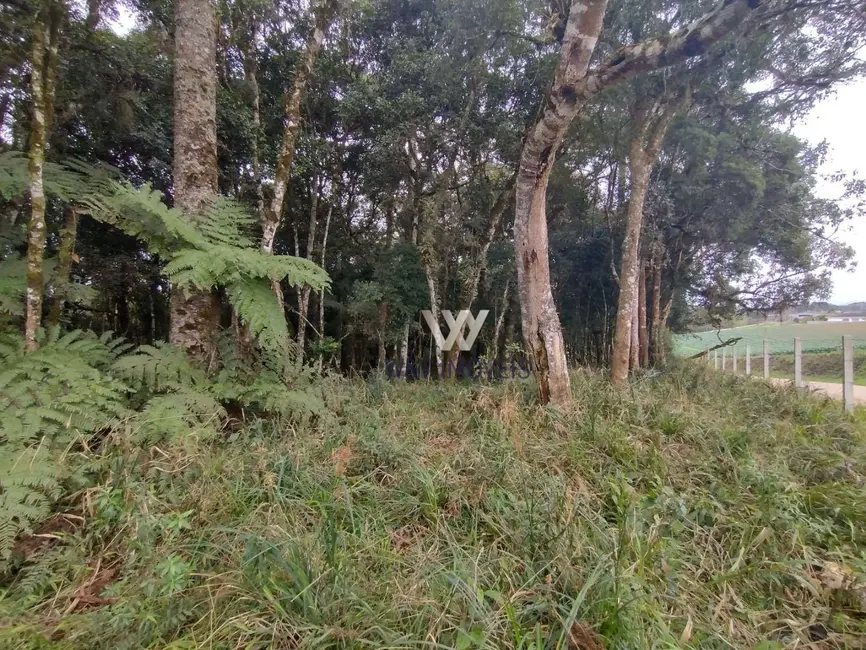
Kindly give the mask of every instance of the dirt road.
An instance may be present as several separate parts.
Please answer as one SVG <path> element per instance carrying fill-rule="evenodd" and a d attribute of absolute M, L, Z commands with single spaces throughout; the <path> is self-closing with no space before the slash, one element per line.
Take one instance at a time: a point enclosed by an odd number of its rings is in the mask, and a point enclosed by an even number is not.
<path fill-rule="evenodd" d="M 826 395 L 834 399 L 843 400 L 843 385 L 840 383 L 820 382 L 814 381 L 806 381 L 806 385 L 809 389 Z M 855 385 L 853 388 L 854 400 L 856 404 L 866 405 L 866 386 Z M 776 384 L 784 385 L 792 383 L 793 380 L 776 378 L 770 380 Z"/>

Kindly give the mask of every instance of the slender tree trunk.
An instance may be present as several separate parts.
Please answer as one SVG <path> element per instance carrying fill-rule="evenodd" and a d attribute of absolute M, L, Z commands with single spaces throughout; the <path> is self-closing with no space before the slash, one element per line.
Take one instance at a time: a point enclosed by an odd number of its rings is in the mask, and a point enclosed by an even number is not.
<path fill-rule="evenodd" d="M 43 181 L 43 170 L 47 139 L 53 114 L 55 78 L 59 55 L 59 33 L 64 8 L 59 2 L 49 0 L 39 7 L 33 30 L 31 71 L 32 117 L 28 156 L 28 169 L 31 210 L 27 239 L 27 257 L 25 320 L 25 344 L 27 350 L 34 350 L 38 347 L 37 336 L 41 323 L 44 292 L 44 251 L 46 240 L 46 200 Z"/>
<path fill-rule="evenodd" d="M 632 335 L 632 325 L 637 308 L 638 254 L 643 213 L 643 209 L 651 167 L 646 160 L 642 145 L 638 139 L 632 144 L 629 164 L 631 175 L 631 192 L 628 203 L 626 234 L 623 242 L 621 266 L 619 273 L 619 294 L 611 368 L 613 382 L 623 382 L 628 375 Z"/>
<path fill-rule="evenodd" d="M 650 335 L 651 339 L 650 352 L 651 361 L 654 366 L 660 364 L 660 347 L 663 343 L 661 328 L 661 292 L 662 268 L 659 242 L 654 242 L 651 267 L 650 322 Z"/>
<path fill-rule="evenodd" d="M 418 235 L 420 215 L 420 208 L 418 196 L 420 192 L 419 183 L 414 180 L 409 186 L 411 195 L 410 200 L 410 204 L 412 211 L 412 215 L 411 224 L 409 232 L 409 243 L 413 246 L 417 247 L 418 243 Z M 404 325 L 401 333 L 400 352 L 400 367 L 399 378 L 405 379 L 408 367 L 410 323 L 408 320 Z"/>
<path fill-rule="evenodd" d="M 331 201 L 326 216 L 323 232 L 320 263 L 321 268 L 325 270 L 326 258 L 326 251 L 330 227 L 331 218 L 334 206 L 334 201 L 336 197 L 336 191 L 332 191 L 332 199 Z M 325 338 L 325 310 L 324 306 L 325 290 L 323 287 L 319 292 L 318 315 L 318 323 L 320 344 Z M 319 353 L 318 370 L 321 372 L 323 366 L 324 356 L 324 348 Z M 334 183 L 332 188 L 336 189 L 336 184 Z"/>
<path fill-rule="evenodd" d="M 507 314 L 509 302 L 509 295 L 511 283 L 507 281 L 503 295 L 500 309 L 495 322 L 494 333 L 491 346 L 493 353 L 491 361 L 499 357 L 500 342 L 500 338 L 506 314 Z"/>
<path fill-rule="evenodd" d="M 49 310 L 48 321 L 49 326 L 55 326 L 59 324 L 67 295 L 73 261 L 75 260 L 75 245 L 77 237 L 78 219 L 78 212 L 73 206 L 65 209 L 64 222 L 60 232 L 60 241 L 58 253 L 58 260 L 55 273 L 53 299 Z"/>
<path fill-rule="evenodd" d="M 637 109 L 634 121 L 636 130 L 630 146 L 629 163 L 631 182 L 631 192 L 629 197 L 625 238 L 623 242 L 621 265 L 619 276 L 619 294 L 611 368 L 611 375 L 614 383 L 621 383 L 628 378 L 630 342 L 632 338 L 632 319 L 638 308 L 640 271 L 639 266 L 639 251 L 644 209 L 651 171 L 667 129 L 676 113 L 689 98 L 688 90 L 675 96 L 665 97 L 653 102 L 651 106 L 642 105 Z"/>
<path fill-rule="evenodd" d="M 640 273 L 638 283 L 638 323 L 639 347 L 640 367 L 645 368 L 649 366 L 649 337 L 647 323 L 647 307 L 646 284 L 646 267 L 641 261 L 640 268 Z"/>
<path fill-rule="evenodd" d="M 377 367 L 380 371 L 384 371 L 387 363 L 386 352 L 386 342 L 387 328 L 389 317 L 389 304 L 384 301 L 379 304 L 378 354 L 377 363 Z M 389 203 L 385 211 L 386 222 L 385 245 L 386 251 L 392 248 L 394 236 L 394 208 L 393 203 Z"/>
<path fill-rule="evenodd" d="M 255 209 L 259 219 L 264 220 L 264 201 L 261 172 L 261 163 L 259 145 L 259 140 L 261 129 L 260 90 L 257 78 L 258 74 L 256 42 L 257 35 L 255 22 L 251 20 L 249 40 L 243 47 L 243 54 L 244 72 L 250 97 L 250 104 L 252 112 L 253 131 L 250 144 L 251 148 L 251 162 L 255 200 Z"/>
<path fill-rule="evenodd" d="M 216 193 L 218 178 L 216 130 L 216 14 L 214 5 L 208 0 L 175 0 L 174 150 L 174 204 L 191 220 L 198 219 Z M 214 293 L 193 291 L 186 293 L 175 286 L 171 295 L 171 318 L 169 338 L 172 343 L 182 346 L 194 358 L 209 362 L 214 354 L 220 306 Z"/>
<path fill-rule="evenodd" d="M 273 196 L 263 215 L 261 250 L 266 253 L 273 254 L 276 235 L 282 219 L 284 202 L 289 187 L 292 165 L 300 122 L 300 111 L 302 98 L 305 94 L 327 30 L 335 15 L 336 3 L 326 0 L 323 4 L 316 8 L 314 26 L 307 39 L 305 53 L 295 72 L 292 85 L 286 97 L 285 112 L 282 141 L 274 175 Z M 278 283 L 274 282 L 273 287 L 281 306 L 283 302 L 282 291 Z"/>
<path fill-rule="evenodd" d="M 631 322 L 629 356 L 629 369 L 633 371 L 639 368 L 640 362 L 639 320 L 639 309 L 637 300 L 635 300 L 631 316 Z"/>
<path fill-rule="evenodd" d="M 297 362 L 299 366 L 303 364 L 305 353 L 306 333 L 307 329 L 310 297 L 312 289 L 309 285 L 304 285 L 298 288 L 298 322 L 297 337 L 298 353 Z M 314 176 L 312 180 L 311 200 L 308 227 L 308 235 L 305 255 L 306 259 L 312 259 L 314 251 L 320 186 L 318 176 Z M 296 231 L 296 250 L 299 246 Z"/>

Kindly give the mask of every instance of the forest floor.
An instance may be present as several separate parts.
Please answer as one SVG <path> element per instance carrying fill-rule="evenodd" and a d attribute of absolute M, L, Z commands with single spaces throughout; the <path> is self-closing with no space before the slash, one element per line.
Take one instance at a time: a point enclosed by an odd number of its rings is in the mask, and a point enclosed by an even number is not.
<path fill-rule="evenodd" d="M 0 648 L 453 648 L 598 650 L 604 648 L 863 648 L 866 617 L 866 411 L 848 417 L 835 401 L 711 371 L 700 364 L 685 364 L 666 372 L 637 376 L 627 389 L 613 390 L 602 375 L 581 370 L 574 377 L 575 405 L 568 413 L 534 406 L 530 384 L 338 383 L 345 397 L 334 415 L 293 422 L 254 422 L 217 440 L 187 439 L 139 453 L 129 450 L 101 460 L 101 483 L 77 493 L 60 516 L 19 547 L 18 568 L 0 586 Z"/>

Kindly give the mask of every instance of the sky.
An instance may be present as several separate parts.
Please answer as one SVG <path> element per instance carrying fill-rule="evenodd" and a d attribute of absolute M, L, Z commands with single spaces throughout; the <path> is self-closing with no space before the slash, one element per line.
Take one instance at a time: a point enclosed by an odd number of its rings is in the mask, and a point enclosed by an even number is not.
<path fill-rule="evenodd" d="M 863 126 L 863 113 L 866 109 L 866 79 L 861 79 L 839 88 L 835 95 L 827 98 L 814 108 L 806 118 L 794 126 L 793 133 L 815 145 L 826 139 L 831 149 L 821 172 L 827 174 L 841 170 L 850 174 L 858 170 L 861 178 L 866 177 L 866 130 Z M 844 304 L 857 301 L 866 301 L 866 214 L 860 213 L 837 236 L 856 251 L 857 268 L 854 272 L 834 271 L 831 303 Z M 840 187 L 825 184 L 820 187 L 821 194 L 827 198 L 839 197 Z"/>

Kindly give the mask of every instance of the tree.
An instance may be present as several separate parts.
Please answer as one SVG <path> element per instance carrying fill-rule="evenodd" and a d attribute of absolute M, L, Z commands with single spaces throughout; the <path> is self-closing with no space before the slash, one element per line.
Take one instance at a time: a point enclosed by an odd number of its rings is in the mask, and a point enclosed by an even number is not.
<path fill-rule="evenodd" d="M 671 92 L 666 91 L 658 98 L 643 99 L 634 109 L 632 122 L 634 130 L 629 151 L 630 193 L 628 204 L 625 236 L 623 240 L 621 262 L 619 273 L 619 293 L 613 350 L 611 360 L 611 376 L 614 383 L 623 382 L 628 376 L 630 351 L 632 347 L 634 314 L 643 312 L 643 330 L 646 331 L 646 306 L 644 292 L 638 289 L 646 286 L 639 251 L 644 212 L 644 207 L 652 168 L 662 144 L 666 132 L 675 115 L 688 101 L 689 93 L 687 89 Z M 644 295 L 643 304 L 638 300 Z"/>
<path fill-rule="evenodd" d="M 285 98 L 285 110 L 282 140 L 275 171 L 271 199 L 262 216 L 262 237 L 261 248 L 263 252 L 273 254 L 276 234 L 281 222 L 286 195 L 291 177 L 292 165 L 300 122 L 301 102 L 306 91 L 327 30 L 337 11 L 337 2 L 333 0 L 326 0 L 313 10 L 314 23 L 307 39 L 302 60 L 297 64 L 291 87 Z M 299 301 L 299 316 L 302 320 L 306 319 L 306 308 L 309 298 L 308 292 L 306 301 Z M 283 293 L 278 283 L 274 283 L 274 290 L 281 304 L 283 303 Z M 308 249 L 308 258 L 312 252 L 314 231 L 312 229 Z M 315 206 L 311 210 L 311 224 L 315 224 Z M 318 189 L 314 188 L 315 200 L 318 200 Z M 303 344 L 303 338 L 299 338 L 299 343 Z"/>
<path fill-rule="evenodd" d="M 216 122 L 216 97 L 217 83 L 216 60 L 216 16 L 214 4 L 209 0 L 175 0 L 174 139 L 174 204 L 192 221 L 200 219 L 216 194 L 218 177 Z M 183 347 L 193 357 L 208 363 L 215 352 L 219 313 L 218 300 L 212 291 L 179 290 L 176 286 L 171 295 L 170 341 Z"/>
<path fill-rule="evenodd" d="M 55 85 L 59 56 L 59 42 L 61 23 L 64 17 L 65 8 L 60 0 L 44 0 L 39 3 L 33 27 L 32 42 L 31 76 L 32 111 L 30 128 L 28 166 L 31 211 L 27 240 L 27 278 L 25 306 L 25 340 L 27 349 L 32 351 L 38 347 L 37 336 L 41 324 L 44 289 L 44 254 L 47 230 L 46 217 L 46 201 L 43 177 L 47 137 L 50 132 L 54 109 Z"/>
<path fill-rule="evenodd" d="M 754 0 L 726 0 L 699 19 L 668 35 L 621 48 L 591 73 L 589 66 L 603 23 L 607 0 L 575 0 L 571 6 L 563 34 L 560 59 L 539 117 L 525 137 L 516 186 L 515 213 L 515 259 L 522 316 L 524 345 L 537 383 L 539 402 L 563 405 L 571 399 L 566 354 L 559 319 L 551 290 L 546 209 L 547 187 L 551 168 L 568 126 L 581 108 L 603 89 L 640 73 L 672 65 L 701 54 L 731 31 L 762 3 Z"/>

